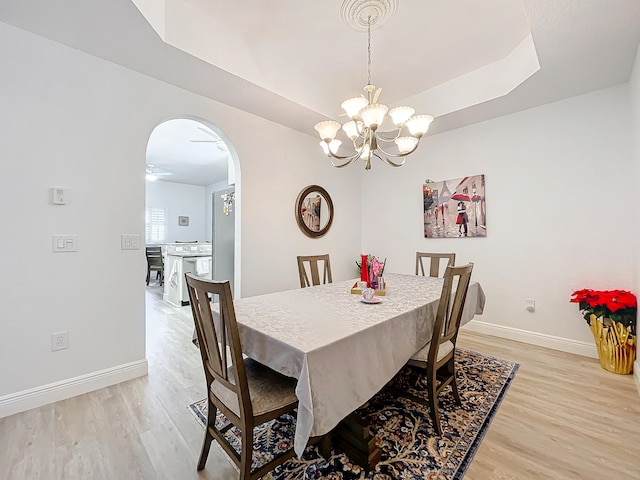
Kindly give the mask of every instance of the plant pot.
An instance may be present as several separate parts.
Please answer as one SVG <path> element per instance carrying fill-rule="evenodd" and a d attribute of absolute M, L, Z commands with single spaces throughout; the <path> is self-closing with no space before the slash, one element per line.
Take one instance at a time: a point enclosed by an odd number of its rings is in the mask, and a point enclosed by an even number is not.
<path fill-rule="evenodd" d="M 602 368 L 608 371 L 619 374 L 630 374 L 633 370 L 633 365 L 636 354 L 636 337 L 632 335 L 622 324 L 615 322 L 608 318 L 600 320 L 593 314 L 591 314 L 589 326 L 595 340 L 600 362 Z"/>

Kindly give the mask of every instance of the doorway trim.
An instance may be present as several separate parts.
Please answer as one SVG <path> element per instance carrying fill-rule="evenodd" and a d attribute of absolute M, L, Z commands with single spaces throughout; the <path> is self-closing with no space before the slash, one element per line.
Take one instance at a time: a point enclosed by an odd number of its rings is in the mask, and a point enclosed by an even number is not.
<path fill-rule="evenodd" d="M 190 114 L 183 114 L 166 118 L 157 124 L 156 126 L 170 120 L 183 119 L 192 120 L 202 124 L 209 128 L 219 136 L 228 148 L 232 161 L 234 171 L 233 174 L 235 192 L 234 205 L 235 214 L 234 223 L 234 275 L 233 284 L 234 298 L 241 298 L 241 239 L 242 197 L 240 160 L 236 149 L 232 142 L 225 132 L 208 119 L 199 116 Z M 228 171 L 228 178 L 230 176 Z"/>

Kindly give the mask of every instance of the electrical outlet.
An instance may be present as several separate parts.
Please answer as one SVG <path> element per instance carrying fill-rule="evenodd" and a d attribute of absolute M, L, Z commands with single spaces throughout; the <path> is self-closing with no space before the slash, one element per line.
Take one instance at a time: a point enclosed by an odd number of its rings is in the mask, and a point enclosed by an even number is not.
<path fill-rule="evenodd" d="M 53 187 L 51 188 L 52 194 L 52 203 L 55 205 L 64 205 L 67 203 L 66 200 L 66 189 L 65 189 L 61 187 Z"/>
<path fill-rule="evenodd" d="M 51 350 L 54 351 L 62 350 L 68 348 L 68 340 L 67 331 L 59 332 L 51 334 Z"/>
<path fill-rule="evenodd" d="M 525 300 L 525 309 L 528 311 L 533 312 L 535 309 L 535 300 L 533 299 L 528 299 L 530 298 L 526 299 Z"/>

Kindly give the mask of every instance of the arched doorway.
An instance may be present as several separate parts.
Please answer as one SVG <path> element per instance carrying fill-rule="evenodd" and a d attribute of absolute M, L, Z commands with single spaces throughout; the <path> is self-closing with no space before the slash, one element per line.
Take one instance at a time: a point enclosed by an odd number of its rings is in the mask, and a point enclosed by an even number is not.
<path fill-rule="evenodd" d="M 212 258 L 210 278 L 231 281 L 236 298 L 240 296 L 240 231 L 241 205 L 240 172 L 238 155 L 232 143 L 225 133 L 210 121 L 196 116 L 184 115 L 166 120 L 155 127 L 149 137 L 146 155 L 147 178 L 145 228 L 145 243 L 164 244 L 166 248 L 175 248 L 174 242 L 198 242 L 197 248 L 204 250 L 204 244 L 211 243 Z M 218 250 L 215 243 L 222 230 L 226 230 L 225 242 Z M 153 212 L 157 214 L 154 218 L 164 220 L 164 225 L 150 225 Z M 216 254 L 225 261 L 225 268 L 219 268 L 223 262 L 216 263 Z M 225 220 L 216 229 L 215 222 L 216 218 Z M 221 199 L 221 192 L 227 196 L 226 200 Z M 197 198 L 203 198 L 202 203 L 198 204 Z"/>

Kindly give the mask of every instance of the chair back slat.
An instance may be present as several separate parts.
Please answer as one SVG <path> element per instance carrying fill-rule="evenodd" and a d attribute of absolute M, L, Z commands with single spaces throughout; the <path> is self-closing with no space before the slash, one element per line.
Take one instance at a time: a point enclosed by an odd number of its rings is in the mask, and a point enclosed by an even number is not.
<path fill-rule="evenodd" d="M 162 265 L 163 261 L 161 246 L 146 246 L 145 249 L 146 257 L 149 265 Z"/>
<path fill-rule="evenodd" d="M 332 279 L 329 254 L 322 254 L 324 255 L 302 256 L 298 256 L 297 259 L 299 273 L 299 277 L 301 288 L 312 286 L 320 285 L 320 268 L 322 268 L 323 274 L 323 278 L 322 283 L 332 283 Z M 308 267 L 311 278 L 310 280 L 307 271 L 306 263 Z M 319 263 L 323 263 L 322 267 L 320 267 Z"/>
<path fill-rule="evenodd" d="M 228 381 L 228 374 L 222 360 L 227 356 L 221 354 L 220 347 L 226 343 L 222 341 L 224 322 L 220 322 L 220 337 L 216 330 L 212 313 L 210 308 L 208 308 L 208 300 L 203 300 L 208 295 L 202 290 L 194 288 L 195 300 L 191 302 L 197 311 L 196 315 L 200 329 L 203 332 L 204 348 L 207 358 L 207 366 L 211 373 Z"/>
<path fill-rule="evenodd" d="M 445 271 L 443 288 L 439 302 L 429 353 L 429 361 L 436 361 L 439 346 L 447 341 L 451 341 L 455 344 L 465 303 L 473 267 L 473 262 L 459 267 L 452 266 L 448 266 Z"/>
<path fill-rule="evenodd" d="M 415 276 L 416 275 L 420 274 L 425 277 L 425 269 L 423 263 L 423 259 L 427 258 L 430 259 L 429 274 L 430 277 L 440 277 L 440 260 L 447 260 L 447 266 L 451 266 L 455 265 L 455 253 L 438 253 L 416 252 Z"/>
<path fill-rule="evenodd" d="M 161 246 L 146 246 L 145 248 L 147 255 L 160 255 L 162 254 L 162 250 Z"/>
<path fill-rule="evenodd" d="M 185 275 L 199 345 L 208 385 L 214 380 L 220 382 L 221 386 L 235 394 L 243 416 L 247 418 L 253 415 L 250 401 L 242 401 L 250 398 L 240 340 L 229 280 L 222 282 L 202 279 L 189 273 Z M 219 313 L 216 318 L 211 308 L 210 295 L 214 295 L 214 300 L 218 299 Z M 226 355 L 230 351 L 230 358 Z"/>

